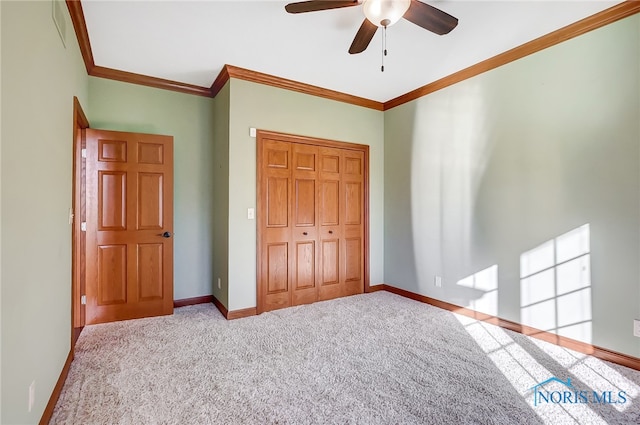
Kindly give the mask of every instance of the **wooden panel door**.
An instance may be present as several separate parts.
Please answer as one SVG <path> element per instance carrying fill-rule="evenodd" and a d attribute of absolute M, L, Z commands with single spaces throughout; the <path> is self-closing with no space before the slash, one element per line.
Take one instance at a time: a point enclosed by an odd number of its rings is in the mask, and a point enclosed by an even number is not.
<path fill-rule="evenodd" d="M 344 292 L 344 278 L 342 260 L 344 249 L 341 237 L 343 231 L 344 215 L 343 185 L 341 181 L 341 170 L 343 166 L 343 155 L 341 149 L 331 148 L 320 148 L 319 159 L 319 179 L 320 227 L 319 231 L 320 261 L 319 267 L 320 275 L 319 290 L 318 294 L 319 300 L 326 300 L 342 296 Z"/>
<path fill-rule="evenodd" d="M 173 137 L 153 135 L 86 129 L 86 180 L 87 248 L 86 269 L 86 323 L 91 324 L 169 314 L 173 312 L 173 155 Z"/>
<path fill-rule="evenodd" d="M 364 209 L 365 156 L 364 152 L 350 149 L 320 148 L 320 175 L 319 179 L 320 191 L 320 274 L 319 299 L 324 300 L 362 293 L 364 289 Z"/>
<path fill-rule="evenodd" d="M 292 227 L 291 236 L 292 240 L 291 265 L 292 276 L 291 305 L 297 305 L 311 303 L 317 301 L 317 289 L 318 273 L 317 269 L 318 259 L 317 227 L 318 205 L 317 179 L 318 147 L 293 143 L 292 148 L 293 165 L 292 170 Z"/>
<path fill-rule="evenodd" d="M 364 184 L 365 160 L 363 151 L 342 150 L 343 169 L 341 177 L 342 201 L 341 210 L 342 222 L 341 235 L 344 254 L 341 259 L 341 268 L 343 279 L 343 295 L 345 296 L 363 293 L 364 289 L 364 264 L 363 260 L 364 246 Z"/>
<path fill-rule="evenodd" d="M 263 210 L 258 212 L 259 244 L 258 249 L 260 258 L 259 262 L 260 266 L 259 274 L 262 278 L 258 290 L 258 304 L 266 311 L 287 307 L 291 305 L 290 289 L 292 278 L 292 271 L 290 266 L 291 236 L 291 165 L 292 159 L 290 143 L 271 140 L 265 140 L 257 154 L 260 180 L 258 184 L 260 200 Z"/>
<path fill-rule="evenodd" d="M 258 251 L 257 290 L 258 312 L 361 293 L 367 284 L 367 217 L 366 212 L 368 147 L 364 146 L 260 131 L 257 146 L 258 204 L 257 219 Z"/>

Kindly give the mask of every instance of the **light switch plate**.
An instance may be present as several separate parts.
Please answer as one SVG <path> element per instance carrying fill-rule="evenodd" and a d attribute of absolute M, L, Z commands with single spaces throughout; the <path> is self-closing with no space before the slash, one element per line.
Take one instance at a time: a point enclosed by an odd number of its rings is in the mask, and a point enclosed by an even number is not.
<path fill-rule="evenodd" d="M 28 394 L 28 412 L 31 412 L 33 408 L 35 401 L 35 400 L 36 383 L 34 379 L 29 387 Z"/>
<path fill-rule="evenodd" d="M 250 128 L 250 137 L 256 137 L 256 128 Z"/>
<path fill-rule="evenodd" d="M 253 220 L 255 217 L 255 212 L 254 208 L 248 208 L 247 213 L 247 217 L 249 220 Z"/>
<path fill-rule="evenodd" d="M 640 319 L 634 319 L 634 328 L 633 332 L 634 336 L 639 337 L 640 337 Z"/>

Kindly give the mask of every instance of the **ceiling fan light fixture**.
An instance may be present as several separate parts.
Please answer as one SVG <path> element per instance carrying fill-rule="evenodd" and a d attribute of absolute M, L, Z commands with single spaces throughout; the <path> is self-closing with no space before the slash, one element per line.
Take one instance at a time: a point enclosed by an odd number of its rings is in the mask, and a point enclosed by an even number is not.
<path fill-rule="evenodd" d="M 364 0 L 363 9 L 365 16 L 370 22 L 379 27 L 385 27 L 395 24 L 407 11 L 411 4 L 411 0 Z"/>

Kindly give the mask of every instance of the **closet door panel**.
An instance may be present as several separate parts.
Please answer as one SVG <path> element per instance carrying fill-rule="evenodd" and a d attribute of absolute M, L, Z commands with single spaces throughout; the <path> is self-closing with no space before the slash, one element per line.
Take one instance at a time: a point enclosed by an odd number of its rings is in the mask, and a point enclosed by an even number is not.
<path fill-rule="evenodd" d="M 315 302 L 317 299 L 318 273 L 317 269 L 318 259 L 317 247 L 318 197 L 317 179 L 318 175 L 318 148 L 314 146 L 292 143 L 293 168 L 292 173 L 292 203 L 293 219 L 292 238 L 291 267 L 293 283 L 291 293 L 291 305 L 297 305 Z"/>
<path fill-rule="evenodd" d="M 258 156 L 258 164 L 261 180 L 258 184 L 261 204 L 264 211 L 258 213 L 258 219 L 260 266 L 258 288 L 258 295 L 259 301 L 264 311 L 287 307 L 291 305 L 290 295 L 291 281 L 291 207 L 291 147 L 289 143 L 272 140 L 265 140 L 262 144 Z"/>
<path fill-rule="evenodd" d="M 341 240 L 344 251 L 341 266 L 344 277 L 344 287 L 343 292 L 344 296 L 363 293 L 364 289 L 364 266 L 363 261 L 364 245 L 363 241 L 364 235 L 364 153 L 360 151 L 343 150 L 344 169 L 341 180 L 344 207 L 341 211 L 343 222 Z"/>
<path fill-rule="evenodd" d="M 340 266 L 343 253 L 341 237 L 342 225 L 342 217 L 341 210 L 343 206 L 341 178 L 343 163 L 342 153 L 340 149 L 322 147 L 320 151 L 320 164 L 319 183 L 321 188 L 320 193 L 320 219 L 319 234 L 321 250 L 320 262 L 321 280 L 319 291 L 319 300 L 325 300 L 343 296 L 343 274 Z"/>

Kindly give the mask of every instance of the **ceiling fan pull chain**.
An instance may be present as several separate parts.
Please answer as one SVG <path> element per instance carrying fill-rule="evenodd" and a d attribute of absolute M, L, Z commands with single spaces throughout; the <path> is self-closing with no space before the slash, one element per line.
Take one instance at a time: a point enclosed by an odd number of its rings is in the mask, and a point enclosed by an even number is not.
<path fill-rule="evenodd" d="M 387 25 L 383 26 L 382 48 L 382 61 L 381 72 L 384 72 L 384 58 L 387 54 L 386 43 L 386 35 Z"/>
<path fill-rule="evenodd" d="M 384 52 L 384 56 L 387 56 L 387 26 L 384 27 L 383 35 L 384 41 L 383 40 L 384 46 L 383 45 Z"/>

